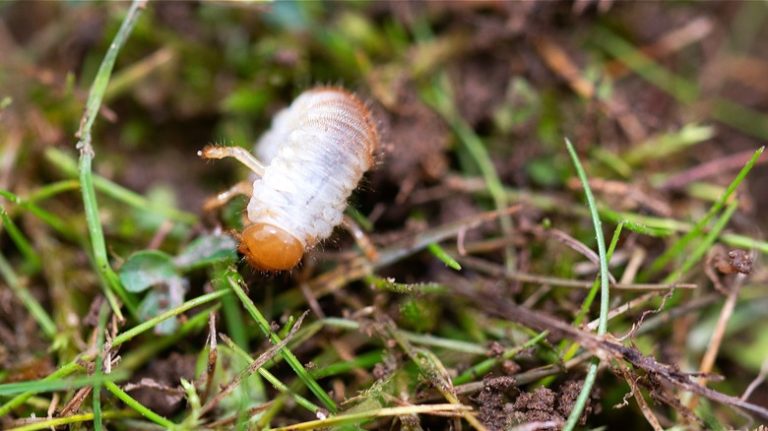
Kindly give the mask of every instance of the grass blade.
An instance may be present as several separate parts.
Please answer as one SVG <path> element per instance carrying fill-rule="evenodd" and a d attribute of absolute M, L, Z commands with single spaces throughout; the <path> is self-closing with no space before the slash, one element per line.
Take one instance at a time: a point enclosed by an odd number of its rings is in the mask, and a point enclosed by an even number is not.
<path fill-rule="evenodd" d="M 647 271 L 639 277 L 641 281 L 646 280 L 664 268 L 674 257 L 679 256 L 685 247 L 694 239 L 700 236 L 706 226 L 728 201 L 741 183 L 754 166 L 757 161 L 764 151 L 764 146 L 757 150 L 729 185 L 726 190 L 717 202 L 715 202 L 705 216 L 700 219 L 693 227 L 693 228 L 671 246 L 651 264 Z"/>
<path fill-rule="evenodd" d="M 604 335 L 607 331 L 607 324 L 609 308 L 609 287 L 608 264 L 604 237 L 597 206 L 590 188 L 587 176 L 570 141 L 566 139 L 566 145 L 583 187 L 589 209 L 593 222 L 597 243 L 600 262 L 600 284 L 601 298 L 598 331 L 598 335 Z M 569 431 L 574 429 L 585 407 L 596 379 L 598 368 L 598 361 L 594 360 L 590 365 L 581 390 L 563 429 Z"/>
<path fill-rule="evenodd" d="M 112 70 L 119 51 L 126 41 L 145 5 L 146 0 L 134 0 L 116 35 L 103 59 L 91 86 L 86 104 L 86 108 L 77 135 L 80 140 L 75 147 L 80 151 L 79 170 L 79 177 L 94 262 L 101 279 L 106 282 L 105 293 L 113 311 L 120 320 L 124 319 L 113 295 L 117 294 L 132 314 L 137 317 L 137 306 L 135 301 L 121 285 L 119 279 L 110 265 L 108 260 L 104 235 L 99 216 L 98 206 L 93 185 L 92 162 L 94 155 L 92 144 L 91 130 L 100 108 L 102 99 L 111 75 Z"/>
<path fill-rule="evenodd" d="M 279 351 L 284 360 L 288 363 L 297 375 L 313 393 L 332 413 L 336 413 L 338 410 L 334 402 L 288 348 L 282 347 Z M 262 332 L 273 344 L 278 344 L 281 340 L 271 329 L 269 323 L 255 305 L 245 293 L 239 283 L 233 277 L 237 272 L 229 271 L 235 273 L 226 277 L 229 286 L 240 299 L 244 307 L 255 321 Z"/>
<path fill-rule="evenodd" d="M 57 335 L 57 328 L 53 320 L 42 306 L 20 281 L 10 265 L 2 254 L 0 254 L 0 273 L 9 287 L 19 300 L 27 309 L 32 316 L 36 321 L 46 336 L 52 339 Z"/>
<path fill-rule="evenodd" d="M 165 429 L 175 429 L 176 424 L 151 410 L 133 398 L 115 384 L 108 381 L 105 384 L 105 388 L 132 409 L 153 422 L 161 426 Z"/>

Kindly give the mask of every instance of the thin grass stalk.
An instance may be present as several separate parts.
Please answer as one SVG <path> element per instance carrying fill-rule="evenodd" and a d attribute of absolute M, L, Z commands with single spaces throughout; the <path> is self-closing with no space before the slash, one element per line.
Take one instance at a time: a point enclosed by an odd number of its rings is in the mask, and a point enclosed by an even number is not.
<path fill-rule="evenodd" d="M 28 211 L 48 225 L 57 232 L 66 238 L 75 241 L 79 241 L 79 238 L 77 234 L 72 232 L 67 223 L 61 218 L 41 208 L 34 203 L 23 199 L 9 191 L 0 189 L 0 196 Z"/>
<path fill-rule="evenodd" d="M 175 308 L 160 314 L 116 336 L 112 344 L 113 347 L 118 346 L 140 334 L 152 328 L 164 320 L 174 317 L 188 310 L 222 297 L 230 293 L 227 289 L 218 291 L 203 295 L 188 301 Z"/>
<path fill-rule="evenodd" d="M 511 359 L 524 350 L 531 348 L 537 344 L 549 334 L 546 330 L 529 339 L 522 345 L 507 350 L 499 357 L 488 358 L 471 367 L 458 376 L 452 379 L 453 385 L 459 385 L 467 383 L 475 379 L 482 377 L 488 373 L 498 364 L 503 360 L 507 360 Z"/>
<path fill-rule="evenodd" d="M 697 84 L 662 67 L 644 52 L 606 28 L 598 27 L 594 33 L 593 41 L 605 51 L 617 59 L 642 78 L 670 95 L 683 104 L 690 105 L 700 100 L 700 93 Z M 768 139 L 768 119 L 763 113 L 721 97 L 715 97 L 708 101 L 711 107 L 709 115 L 713 118 L 745 133 L 763 140 Z"/>
<path fill-rule="evenodd" d="M 7 415 L 10 411 L 24 403 L 28 399 L 40 391 L 28 391 L 16 396 L 4 404 L 0 406 L 0 417 Z M 71 361 L 41 380 L 42 381 L 49 381 L 65 377 L 83 369 L 83 367 L 75 361 Z"/>
<path fill-rule="evenodd" d="M 376 418 L 393 417 L 420 414 L 433 414 L 442 416 L 449 414 L 458 416 L 471 410 L 469 407 L 459 404 L 429 404 L 425 405 L 416 405 L 400 407 L 395 407 L 383 408 L 369 411 L 352 413 L 316 420 L 291 425 L 284 427 L 275 428 L 274 431 L 305 430 L 317 429 L 348 424 L 352 424 L 364 422 L 372 420 Z"/>
<path fill-rule="evenodd" d="M 708 251 L 717 239 L 720 233 L 727 225 L 738 206 L 738 200 L 734 200 L 728 206 L 701 243 L 690 253 L 679 267 L 665 278 L 663 282 L 673 282 L 678 280 L 692 268 Z"/>
<path fill-rule="evenodd" d="M 607 331 L 610 294 L 609 289 L 608 265 L 605 242 L 601 223 L 594 197 L 591 191 L 587 177 L 576 152 L 570 141 L 566 138 L 565 143 L 583 187 L 585 195 L 593 223 L 596 237 L 600 262 L 600 276 L 601 296 L 599 320 L 597 335 L 604 335 Z M 569 431 L 574 429 L 587 403 L 597 375 L 599 360 L 593 360 L 590 365 L 581 390 L 562 430 Z"/>
<path fill-rule="evenodd" d="M 448 267 L 456 271 L 460 271 L 462 268 L 460 264 L 441 246 L 437 243 L 432 243 L 427 246 L 428 251 L 432 254 L 442 262 Z"/>
<path fill-rule="evenodd" d="M 707 214 L 696 223 L 693 228 L 671 246 L 660 256 L 652 263 L 647 272 L 639 278 L 645 279 L 657 273 L 669 263 L 674 257 L 679 256 L 685 247 L 694 239 L 700 236 L 706 226 L 725 205 L 753 167 L 763 152 L 765 148 L 764 146 L 757 150 L 729 185 L 718 201 L 713 204 Z"/>
<path fill-rule="evenodd" d="M 90 89 L 84 114 L 77 135 L 79 139 L 76 148 L 80 151 L 79 168 L 79 177 L 89 236 L 91 242 L 93 259 L 100 277 L 105 283 L 105 294 L 114 313 L 120 320 L 124 320 L 119 306 L 112 295 L 117 294 L 134 317 L 138 317 L 136 301 L 131 297 L 121 284 L 117 275 L 111 267 L 108 260 L 104 235 L 99 216 L 99 212 L 93 184 L 92 163 L 94 155 L 91 132 L 93 124 L 98 114 L 103 96 L 110 78 L 113 67 L 119 51 L 125 43 L 145 5 L 146 0 L 134 0 L 129 10 L 103 59 Z"/>
<path fill-rule="evenodd" d="M 201 329 L 209 318 L 210 314 L 217 311 L 221 306 L 217 304 L 197 313 L 188 319 L 173 333 L 155 340 L 151 343 L 146 343 L 139 346 L 124 354 L 120 363 L 120 368 L 124 370 L 135 370 L 152 358 L 158 353 L 175 344 L 193 331 Z"/>
<path fill-rule="evenodd" d="M 593 301 L 596 296 L 600 281 L 599 278 L 595 280 L 592 288 L 583 302 L 581 307 L 573 321 L 573 325 L 577 327 L 581 325 L 581 324 L 588 315 L 588 313 Z M 607 251 L 607 262 L 610 262 L 621 234 L 625 222 L 620 222 L 614 231 L 614 233 Z M 580 344 L 574 341 L 565 352 L 562 360 L 567 361 L 573 358 L 578 351 Z M 567 343 L 565 340 L 560 346 L 561 350 Z"/>
<path fill-rule="evenodd" d="M 5 209 L 0 205 L 0 221 L 11 239 L 25 260 L 26 273 L 36 273 L 41 267 L 41 261 L 40 257 L 26 238 L 10 217 Z"/>
<path fill-rule="evenodd" d="M 176 424 L 148 408 L 133 398 L 115 384 L 111 382 L 105 382 L 105 388 L 123 402 L 127 406 L 151 421 L 161 426 L 165 429 L 175 429 Z"/>
<path fill-rule="evenodd" d="M 451 99 L 448 89 L 448 78 L 446 74 L 441 74 L 433 80 L 426 100 L 449 124 L 461 143 L 475 163 L 484 179 L 488 190 L 494 202 L 496 209 L 500 212 L 507 208 L 509 200 L 486 147 L 482 140 L 474 131 L 461 117 L 457 111 L 454 103 Z M 500 214 L 499 219 L 502 231 L 506 237 L 511 235 L 513 226 L 512 217 L 508 214 Z M 505 251 L 505 266 L 510 270 L 514 268 L 514 252 L 511 246 L 506 246 Z"/>
<path fill-rule="evenodd" d="M 48 378 L 44 379 L 0 384 L 0 396 L 8 396 L 28 392 L 32 392 L 37 393 L 76 389 L 97 384 L 101 384 L 106 381 L 120 381 L 129 377 L 127 373 L 121 370 L 106 375 L 102 374 L 101 376 L 89 375 L 68 379 L 60 378 L 52 379 Z"/>
<path fill-rule="evenodd" d="M 0 273 L 11 290 L 32 316 L 38 324 L 43 332 L 48 338 L 53 339 L 57 334 L 58 330 L 53 320 L 41 305 L 20 281 L 10 265 L 2 254 L 0 254 Z"/>
<path fill-rule="evenodd" d="M 275 376 L 266 369 L 267 363 L 265 365 L 257 369 L 257 373 L 271 384 L 276 389 L 284 395 L 293 397 L 297 404 L 303 407 L 314 414 L 322 410 L 322 408 L 293 391 Z M 227 337 L 223 337 L 226 344 L 237 355 L 249 363 L 253 362 L 253 358 L 248 353 L 235 343 L 235 341 Z"/>
<path fill-rule="evenodd" d="M 244 349 L 248 349 L 249 337 L 245 327 L 242 323 L 244 320 L 242 311 L 235 296 L 227 296 L 222 299 L 222 312 L 227 331 L 230 336 L 238 346 Z M 225 280 L 227 269 L 226 265 L 215 265 L 212 283 L 215 289 L 226 291 L 228 290 Z"/>
<path fill-rule="evenodd" d="M 62 417 L 43 420 L 17 427 L 7 429 L 6 431 L 32 431 L 37 430 L 52 429 L 59 426 L 79 423 L 91 421 L 94 417 L 94 413 L 86 413 L 84 414 L 79 414 Z M 129 417 L 133 416 L 131 412 L 123 411 L 110 411 L 102 413 L 102 417 L 106 419 L 115 419 Z"/>
<path fill-rule="evenodd" d="M 338 411 L 336 404 L 320 386 L 291 351 L 287 347 L 282 347 L 279 351 L 284 360 L 288 363 L 297 375 L 321 402 L 322 401 L 326 408 L 334 414 Z M 227 280 L 230 287 L 240 299 L 246 310 L 256 322 L 261 332 L 274 344 L 278 344 L 281 340 L 271 329 L 269 323 L 255 305 L 245 293 L 237 281 L 235 281 L 230 275 Z"/>
<path fill-rule="evenodd" d="M 65 192 L 79 190 L 80 185 L 78 180 L 70 179 L 68 180 L 63 180 L 43 185 L 37 189 L 29 193 L 26 200 L 27 202 L 34 203 L 46 200 Z"/>
<path fill-rule="evenodd" d="M 128 341 L 142 333 L 152 328 L 162 321 L 169 318 L 176 316 L 188 310 L 212 301 L 230 293 L 229 290 L 215 292 L 198 297 L 186 302 L 180 306 L 159 315 L 117 336 L 112 343 L 112 347 L 116 347 Z M 62 378 L 83 370 L 81 363 L 89 361 L 93 359 L 93 355 L 86 354 L 69 362 L 39 381 L 45 382 Z M 15 408 L 22 404 L 28 399 L 41 390 L 30 390 L 18 395 L 0 406 L 0 417 L 8 413 Z M 198 316 L 195 316 L 188 322 L 191 326 L 183 325 L 182 330 L 192 326 Z M 203 314 L 206 320 L 208 314 L 214 309 L 213 308 L 198 314 Z"/>
<path fill-rule="evenodd" d="M 103 430 L 101 404 L 101 391 L 102 385 L 98 380 L 103 376 L 103 361 L 102 352 L 104 348 L 105 329 L 107 324 L 107 319 L 109 315 L 107 306 L 103 303 L 100 308 L 98 319 L 96 355 L 94 371 L 94 376 L 97 380 L 93 387 L 92 397 L 93 411 L 94 416 L 93 421 L 94 430 L 99 431 Z"/>

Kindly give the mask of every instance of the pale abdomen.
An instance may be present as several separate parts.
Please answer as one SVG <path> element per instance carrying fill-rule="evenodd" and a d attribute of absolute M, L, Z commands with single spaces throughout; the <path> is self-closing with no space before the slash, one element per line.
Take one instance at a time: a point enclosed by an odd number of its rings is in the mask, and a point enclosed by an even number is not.
<path fill-rule="evenodd" d="M 303 92 L 290 106 L 277 115 L 270 130 L 264 135 L 257 146 L 256 153 L 266 166 L 265 175 L 253 182 L 253 194 L 247 209 L 248 220 L 253 224 L 263 224 L 278 227 L 297 239 L 305 249 L 328 237 L 341 221 L 347 200 L 365 172 L 371 167 L 378 140 L 376 127 L 367 108 L 352 94 L 342 89 L 322 87 Z"/>

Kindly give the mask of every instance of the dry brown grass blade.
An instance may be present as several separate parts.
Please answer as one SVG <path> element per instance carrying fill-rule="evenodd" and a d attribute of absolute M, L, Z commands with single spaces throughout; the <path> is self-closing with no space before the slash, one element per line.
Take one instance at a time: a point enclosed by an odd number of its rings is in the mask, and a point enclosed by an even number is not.
<path fill-rule="evenodd" d="M 319 298 L 336 291 L 350 282 L 361 278 L 402 259 L 426 248 L 429 244 L 442 241 L 449 238 L 457 236 L 460 231 L 474 228 L 484 223 L 493 221 L 503 214 L 513 214 L 521 209 L 521 205 L 514 205 L 502 211 L 490 211 L 481 213 L 453 222 L 445 224 L 415 235 L 386 248 L 379 250 L 379 259 L 373 263 L 363 256 L 359 256 L 348 262 L 343 263 L 333 270 L 326 272 L 315 278 L 308 283 L 313 289 L 315 298 Z"/>
<path fill-rule="evenodd" d="M 544 36 L 539 36 L 532 41 L 539 54 L 550 69 L 567 81 L 575 93 L 586 99 L 596 99 L 596 90 L 592 82 L 585 79 L 580 69 L 570 58 L 564 49 L 559 46 L 555 40 Z M 623 101 L 616 94 L 612 99 L 605 101 L 598 101 L 600 108 L 607 116 L 616 119 L 629 139 L 634 142 L 639 142 L 647 137 L 647 132 L 642 124 Z"/>
<path fill-rule="evenodd" d="M 218 355 L 217 340 L 218 338 L 216 328 L 216 312 L 210 314 L 209 319 L 209 350 L 206 371 L 204 375 L 205 382 L 204 387 L 204 391 L 201 397 L 201 402 L 205 403 L 208 399 L 212 389 Z"/>
<path fill-rule="evenodd" d="M 530 283 L 536 283 L 542 285 L 588 289 L 592 287 L 594 281 L 581 281 L 521 272 L 511 272 L 499 265 L 477 258 L 466 256 L 456 259 L 461 263 L 467 267 L 495 277 L 502 278 L 509 280 Z M 616 289 L 634 291 L 663 291 L 673 289 L 693 289 L 697 288 L 697 284 L 685 283 L 671 284 L 615 283 L 611 283 L 609 288 Z"/>
<path fill-rule="evenodd" d="M 660 37 L 654 42 L 646 46 L 640 47 L 640 51 L 652 58 L 659 59 L 670 55 L 682 49 L 703 39 L 709 35 L 713 29 L 713 23 L 711 19 L 703 16 L 692 20 L 684 25 L 669 32 Z M 619 60 L 614 60 L 606 65 L 606 71 L 615 79 L 619 79 L 631 71 Z"/>
<path fill-rule="evenodd" d="M 663 428 L 656 417 L 653 413 L 645 400 L 642 393 L 630 371 L 625 364 L 618 364 L 618 372 L 622 375 L 629 386 L 630 386 L 631 392 L 645 418 L 655 431 L 663 431 Z"/>
<path fill-rule="evenodd" d="M 549 235 L 586 258 L 597 267 L 599 267 L 599 257 L 595 251 L 582 242 L 565 232 L 556 228 L 552 228 L 545 231 L 549 234 Z M 611 285 L 616 285 L 616 280 L 610 272 L 608 274 Z"/>
<path fill-rule="evenodd" d="M 660 187 L 665 190 L 680 190 L 692 182 L 699 181 L 718 175 L 725 173 L 740 170 L 750 159 L 755 152 L 751 150 L 747 150 L 715 159 L 698 165 L 668 178 Z M 757 160 L 756 164 L 761 164 L 768 163 L 768 158 L 761 158 Z"/>
<path fill-rule="evenodd" d="M 719 274 L 715 271 L 718 266 L 717 262 L 721 256 L 725 254 L 724 248 L 716 245 L 710 252 L 713 256 L 707 259 L 706 265 L 708 269 L 705 273 L 710 278 L 717 290 L 727 292 L 726 300 L 721 309 L 716 326 L 715 326 L 706 351 L 701 360 L 699 371 L 703 376 L 699 380 L 699 385 L 706 386 L 708 380 L 706 376 L 712 371 L 723 341 L 728 323 L 733 315 L 735 308 L 742 286 L 748 275 L 747 271 L 751 271 L 752 263 L 754 256 L 747 256 L 748 268 L 731 279 L 727 287 L 723 285 Z M 698 402 L 698 397 L 694 396 L 689 400 L 688 407 L 693 410 L 696 406 Z M 726 271 L 736 270 L 737 268 L 730 266 L 732 262 L 724 264 L 728 267 L 723 269 Z"/>

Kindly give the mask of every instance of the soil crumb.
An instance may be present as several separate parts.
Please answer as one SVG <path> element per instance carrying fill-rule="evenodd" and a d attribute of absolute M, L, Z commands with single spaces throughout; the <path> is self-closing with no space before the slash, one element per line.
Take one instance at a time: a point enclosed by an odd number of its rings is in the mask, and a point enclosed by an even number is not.
<path fill-rule="evenodd" d="M 530 392 L 521 392 L 515 387 L 514 378 L 510 377 L 491 377 L 484 380 L 485 385 L 482 391 L 472 400 L 476 404 L 479 419 L 491 430 L 504 430 L 517 425 L 534 422 L 546 422 L 562 424 L 571 412 L 582 386 L 582 382 L 575 380 L 566 381 L 555 390 L 543 387 L 537 388 Z M 578 423 L 584 425 L 591 414 L 599 412 L 595 407 L 595 395 L 594 392 Z"/>

